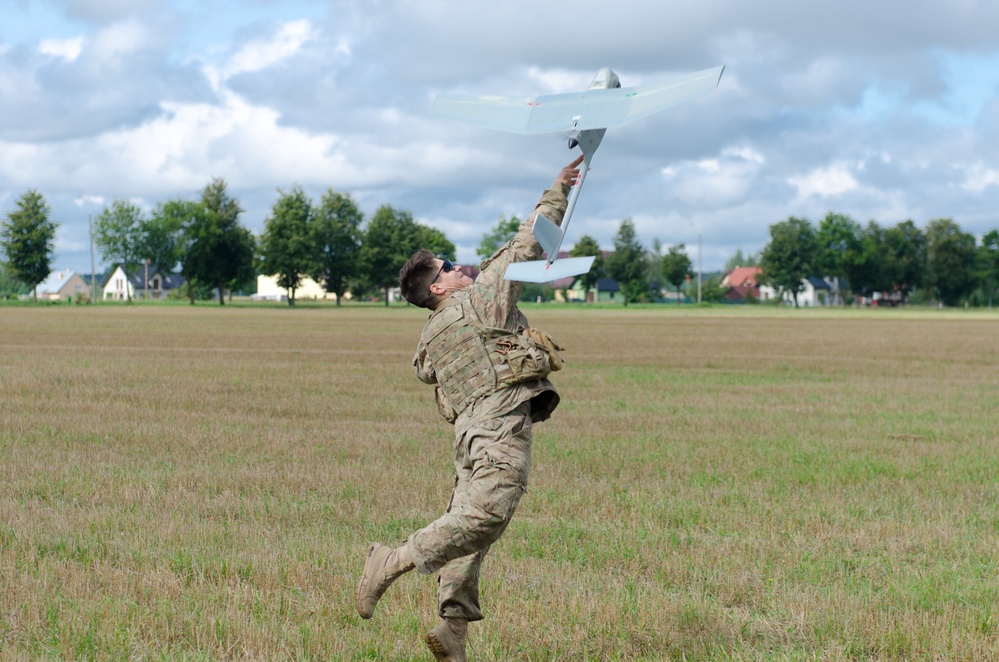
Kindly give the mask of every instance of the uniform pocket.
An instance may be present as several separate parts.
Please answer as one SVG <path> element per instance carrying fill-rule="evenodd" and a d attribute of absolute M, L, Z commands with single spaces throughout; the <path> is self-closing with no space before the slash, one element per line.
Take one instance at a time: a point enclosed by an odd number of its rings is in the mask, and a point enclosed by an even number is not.
<path fill-rule="evenodd" d="M 531 460 L 532 427 L 529 403 L 524 403 L 516 409 L 504 415 L 485 420 L 472 426 L 467 433 L 470 445 L 469 451 L 473 466 L 481 463 L 500 468 L 511 470 L 515 475 L 514 479 L 522 488 L 526 489 Z"/>

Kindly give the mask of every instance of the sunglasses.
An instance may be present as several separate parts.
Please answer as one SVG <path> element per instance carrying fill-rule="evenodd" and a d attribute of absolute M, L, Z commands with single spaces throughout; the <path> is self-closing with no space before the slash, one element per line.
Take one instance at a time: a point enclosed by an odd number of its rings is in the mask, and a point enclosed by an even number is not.
<path fill-rule="evenodd" d="M 442 265 L 440 269 L 432 282 L 436 282 L 439 277 L 442 273 L 448 273 L 454 270 L 457 267 L 447 259 L 442 257 Z"/>
<path fill-rule="evenodd" d="M 436 282 L 442 273 L 447 273 L 452 271 L 457 267 L 446 258 L 442 258 L 442 265 L 440 269 L 431 283 L 432 284 Z"/>

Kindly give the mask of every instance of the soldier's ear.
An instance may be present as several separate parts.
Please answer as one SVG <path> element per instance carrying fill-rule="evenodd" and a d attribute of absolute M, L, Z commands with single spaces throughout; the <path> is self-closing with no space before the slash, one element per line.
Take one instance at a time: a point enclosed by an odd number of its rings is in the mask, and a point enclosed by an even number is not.
<path fill-rule="evenodd" d="M 436 282 L 431 284 L 429 288 L 430 292 L 439 297 L 444 294 L 448 290 L 444 286 Z"/>

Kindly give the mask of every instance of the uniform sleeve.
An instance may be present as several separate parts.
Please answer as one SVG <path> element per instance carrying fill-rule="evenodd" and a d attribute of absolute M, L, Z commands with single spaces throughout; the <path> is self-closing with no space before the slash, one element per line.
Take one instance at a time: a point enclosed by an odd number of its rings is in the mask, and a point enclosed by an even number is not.
<path fill-rule="evenodd" d="M 413 365 L 419 379 L 426 384 L 435 384 L 437 383 L 435 370 L 426 351 L 426 347 L 422 341 L 418 345 L 417 351 L 413 359 Z"/>
<path fill-rule="evenodd" d="M 481 272 L 474 284 L 470 301 L 484 324 L 500 328 L 510 328 L 516 306 L 524 287 L 523 282 L 507 281 L 502 277 L 510 263 L 541 259 L 542 250 L 532 232 L 535 219 L 539 213 L 557 225 L 561 224 L 567 205 L 567 195 L 570 188 L 567 184 L 556 182 L 544 192 L 531 215 L 521 224 L 516 235 L 493 255 L 481 263 Z"/>

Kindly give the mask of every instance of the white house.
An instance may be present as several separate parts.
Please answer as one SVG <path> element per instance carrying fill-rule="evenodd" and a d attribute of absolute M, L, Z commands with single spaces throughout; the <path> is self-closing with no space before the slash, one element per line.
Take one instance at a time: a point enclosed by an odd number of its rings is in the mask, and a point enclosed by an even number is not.
<path fill-rule="evenodd" d="M 123 300 L 139 298 L 160 299 L 166 298 L 170 291 L 181 288 L 186 283 L 182 275 L 171 273 L 161 269 L 155 264 L 143 265 L 139 267 L 139 273 L 129 276 L 118 263 L 101 284 L 104 300 Z"/>
<path fill-rule="evenodd" d="M 838 277 L 827 277 L 823 278 L 812 276 L 802 280 L 802 288 L 797 297 L 799 307 L 810 307 L 843 306 L 845 302 L 843 284 Z M 773 288 L 762 284 L 759 288 L 761 302 L 778 298 L 778 292 Z M 783 297 L 784 305 L 794 305 L 794 297 L 788 292 L 784 292 Z"/>
<path fill-rule="evenodd" d="M 135 296 L 135 289 L 131 280 L 124 271 L 120 263 L 110 272 L 101 285 L 103 300 L 120 300 L 133 299 Z"/>
<path fill-rule="evenodd" d="M 53 272 L 41 283 L 37 287 L 37 297 L 52 300 L 59 300 L 84 295 L 89 296 L 90 292 L 88 285 L 81 276 L 69 269 Z"/>

